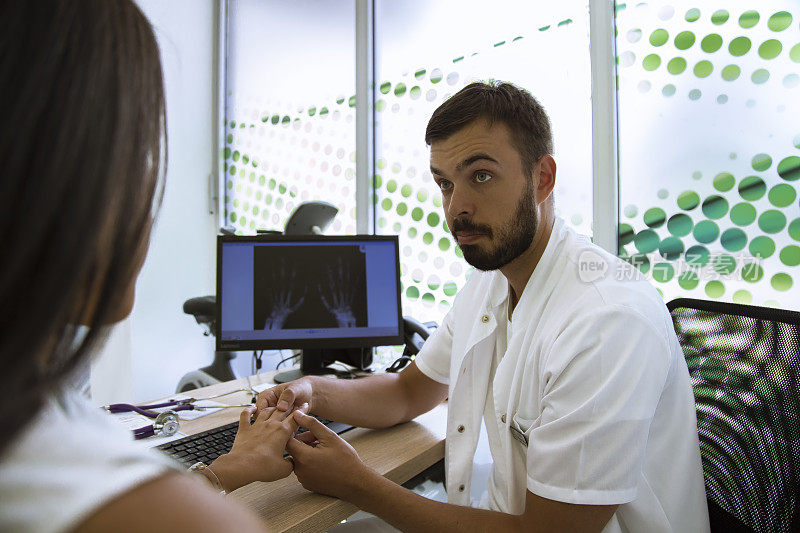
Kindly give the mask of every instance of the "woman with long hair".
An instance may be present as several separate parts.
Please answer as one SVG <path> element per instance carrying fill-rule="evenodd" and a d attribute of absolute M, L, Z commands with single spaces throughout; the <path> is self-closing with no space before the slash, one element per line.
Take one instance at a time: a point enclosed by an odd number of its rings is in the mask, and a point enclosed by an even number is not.
<path fill-rule="evenodd" d="M 133 445 L 131 434 L 71 390 L 75 374 L 97 352 L 111 325 L 129 315 L 133 304 L 135 281 L 147 251 L 150 232 L 160 204 L 166 155 L 165 103 L 159 52 L 150 24 L 131 0 L 31 0 L 0 3 L 0 94 L 3 122 L 0 137 L 0 248 L 3 257 L 0 272 L 0 531 L 201 531 L 248 531 L 262 528 L 257 517 L 233 501 L 219 496 L 210 479 L 185 473 L 158 452 Z M 292 417 L 278 411 L 262 412 L 251 426 L 249 411 L 244 411 L 233 450 L 212 463 L 209 474 L 228 492 L 256 480 L 267 481 L 288 476 L 293 466 L 282 457 L 285 445 L 297 427 Z"/>

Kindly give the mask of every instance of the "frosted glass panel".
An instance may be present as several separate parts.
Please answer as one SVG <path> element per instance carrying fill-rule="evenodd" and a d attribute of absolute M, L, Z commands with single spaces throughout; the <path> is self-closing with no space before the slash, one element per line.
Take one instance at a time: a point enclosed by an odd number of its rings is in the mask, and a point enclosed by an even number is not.
<path fill-rule="evenodd" d="M 298 203 L 309 200 L 325 200 L 338 206 L 340 210 L 328 233 L 355 233 L 355 122 L 354 117 L 355 65 L 355 0 L 231 0 L 228 5 L 226 96 L 225 191 L 225 221 L 243 232 L 253 232 L 258 228 L 282 230 L 286 219 Z"/>
<path fill-rule="evenodd" d="M 621 254 L 647 272 L 667 300 L 682 296 L 794 308 L 800 307 L 800 210 L 797 192 L 800 174 L 800 5 L 795 0 L 694 2 L 678 1 L 618 5 L 617 17 L 619 68 L 620 226 Z"/>
<path fill-rule="evenodd" d="M 506 1 L 406 1 L 376 0 L 376 77 L 378 81 L 376 104 L 376 216 L 378 233 L 399 233 L 403 290 L 403 312 L 425 320 L 440 320 L 465 280 L 470 267 L 462 260 L 444 223 L 440 197 L 429 170 L 429 151 L 424 142 L 424 131 L 433 109 L 470 81 L 496 79 L 512 82 L 529 90 L 546 109 L 552 121 L 558 170 L 555 195 L 557 212 L 582 233 L 591 233 L 592 208 L 591 123 L 588 8 L 585 2 L 569 1 L 554 3 Z"/>

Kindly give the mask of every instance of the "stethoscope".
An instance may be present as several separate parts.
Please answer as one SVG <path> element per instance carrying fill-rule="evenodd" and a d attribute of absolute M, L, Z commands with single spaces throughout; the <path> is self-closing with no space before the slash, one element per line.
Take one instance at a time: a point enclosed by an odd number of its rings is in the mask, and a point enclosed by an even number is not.
<path fill-rule="evenodd" d="M 240 389 L 204 398 L 195 398 L 173 399 L 161 403 L 144 405 L 136 405 L 124 403 L 111 404 L 103 407 L 107 412 L 114 414 L 129 412 L 134 412 L 155 420 L 153 424 L 132 430 L 135 439 L 143 439 L 155 435 L 163 437 L 172 436 L 178 432 L 180 420 L 178 411 L 220 409 L 250 407 L 255 401 L 257 392 L 253 389 L 248 389 Z M 195 402 L 214 399 L 238 392 L 247 392 L 254 395 L 250 404 L 206 406 L 195 405 Z M 167 407 L 172 408 L 165 411 L 153 411 L 153 409 L 162 409 Z"/>

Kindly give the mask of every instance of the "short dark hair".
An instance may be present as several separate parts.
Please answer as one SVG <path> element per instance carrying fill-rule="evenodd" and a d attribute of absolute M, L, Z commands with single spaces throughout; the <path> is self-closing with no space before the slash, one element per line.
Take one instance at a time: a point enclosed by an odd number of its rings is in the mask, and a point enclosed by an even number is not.
<path fill-rule="evenodd" d="M 490 81 L 470 83 L 440 105 L 431 116 L 426 129 L 425 141 L 429 146 L 434 142 L 446 139 L 476 120 L 487 119 L 490 124 L 501 122 L 509 128 L 512 140 L 522 159 L 523 169 L 527 175 L 531 175 L 536 162 L 545 154 L 553 155 L 553 144 L 550 121 L 544 109 L 534 97 L 526 90 L 506 82 Z"/>
<path fill-rule="evenodd" d="M 0 388 L 5 396 L 0 405 L 0 455 L 35 416 L 47 397 L 95 351 L 109 329 L 105 326 L 119 318 L 120 304 L 130 293 L 163 191 L 163 168 L 166 157 L 166 135 L 163 79 L 158 47 L 151 25 L 132 0 L 50 0 L 0 3 L 0 97 L 4 117 L 0 132 L 0 159 L 4 165 L 0 182 L 0 250 L 4 250 L 0 277 Z M 88 326 L 85 335 L 78 326 Z"/>

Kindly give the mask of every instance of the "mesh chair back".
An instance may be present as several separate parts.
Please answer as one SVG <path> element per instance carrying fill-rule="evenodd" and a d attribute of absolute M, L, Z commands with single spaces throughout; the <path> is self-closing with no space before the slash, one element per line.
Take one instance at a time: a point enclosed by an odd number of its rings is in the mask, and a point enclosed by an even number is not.
<path fill-rule="evenodd" d="M 667 304 L 690 372 L 695 396 L 701 452 L 712 530 L 749 530 L 761 532 L 791 532 L 800 529 L 800 398 L 798 371 L 800 367 L 800 313 L 759 307 L 681 298 Z"/>

